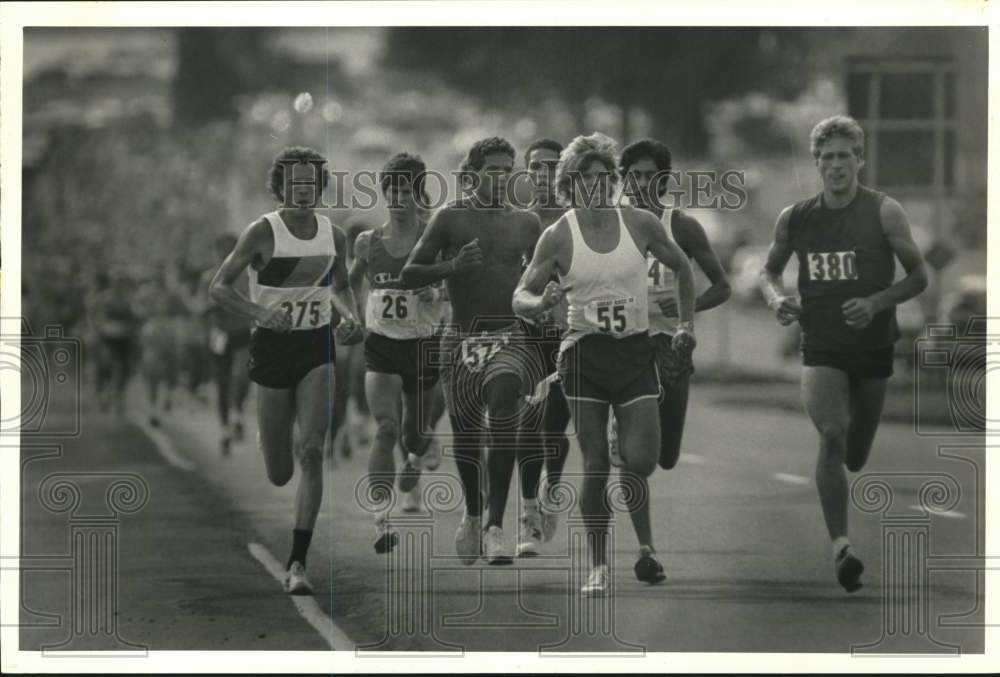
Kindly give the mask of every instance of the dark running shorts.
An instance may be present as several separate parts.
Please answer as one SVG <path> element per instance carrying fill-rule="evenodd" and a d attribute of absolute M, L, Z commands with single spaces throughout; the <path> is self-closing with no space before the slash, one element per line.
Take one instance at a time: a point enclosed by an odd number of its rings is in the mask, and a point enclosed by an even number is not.
<path fill-rule="evenodd" d="M 486 408 L 485 390 L 491 382 L 501 376 L 511 375 L 517 378 L 519 398 L 532 393 L 536 385 L 546 377 L 546 360 L 540 341 L 531 334 L 525 324 L 519 322 L 504 330 L 466 336 L 444 336 L 441 346 L 443 363 L 441 376 L 445 400 L 458 432 L 473 432 L 483 429 L 482 414 Z M 531 426 L 532 422 L 522 421 L 522 425 Z M 496 425 L 514 423 L 494 421 Z"/>
<path fill-rule="evenodd" d="M 656 370 L 653 351 L 648 333 L 644 332 L 619 339 L 599 334 L 584 335 L 560 354 L 559 371 L 565 398 L 610 404 L 627 405 L 644 398 L 658 398 L 660 391 Z"/>
<path fill-rule="evenodd" d="M 850 378 L 879 379 L 888 378 L 893 375 L 894 346 L 890 346 L 870 351 L 854 352 L 846 352 L 805 349 L 802 352 L 804 366 L 815 367 L 819 366 L 837 369 L 846 373 Z"/>
<path fill-rule="evenodd" d="M 404 339 L 393 339 L 371 331 L 366 338 L 364 344 L 365 371 L 397 375 L 402 378 L 402 391 L 407 394 L 413 394 L 418 390 L 425 391 L 434 386 L 439 377 L 439 367 L 435 364 L 431 364 L 433 346 L 440 341 L 439 337 Z"/>
<path fill-rule="evenodd" d="M 250 346 L 249 375 L 252 381 L 264 387 L 279 389 L 293 388 L 315 367 L 335 361 L 335 345 L 329 324 L 315 329 L 294 331 L 281 333 L 257 326 L 252 330 Z"/>

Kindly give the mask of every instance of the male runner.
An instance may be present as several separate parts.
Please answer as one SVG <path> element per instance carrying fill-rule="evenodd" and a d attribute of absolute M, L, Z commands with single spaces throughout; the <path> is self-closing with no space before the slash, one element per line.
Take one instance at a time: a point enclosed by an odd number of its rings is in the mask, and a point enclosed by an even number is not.
<path fill-rule="evenodd" d="M 204 311 L 208 321 L 208 347 L 211 354 L 217 395 L 216 401 L 221 431 L 220 447 L 224 455 L 230 452 L 232 441 L 242 441 L 244 433 L 242 416 L 243 404 L 248 393 L 250 383 L 247 371 L 247 362 L 252 324 L 246 317 L 232 313 L 213 303 L 207 298 L 209 286 L 214 275 L 210 269 L 203 274 L 200 290 L 205 294 Z M 237 236 L 225 232 L 217 237 L 214 244 L 217 257 L 222 261 L 237 244 Z M 248 276 L 242 275 L 237 281 L 237 288 L 245 295 L 248 291 Z"/>
<path fill-rule="evenodd" d="M 485 541 L 485 555 L 489 564 L 512 563 L 503 543 L 502 523 L 515 459 L 514 446 L 522 412 L 521 398 L 529 392 L 543 369 L 536 359 L 532 361 L 523 322 L 514 315 L 510 302 L 521 271 L 522 257 L 529 255 L 541 231 L 538 218 L 529 212 L 512 209 L 505 197 L 515 158 L 514 148 L 505 140 L 493 136 L 474 143 L 466 158 L 468 169 L 474 173 L 474 188 L 435 212 L 402 272 L 402 283 L 410 288 L 446 279 L 457 331 L 442 337 L 442 350 L 452 362 L 444 369 L 442 380 L 454 436 L 456 465 L 463 486 L 466 510 L 456 534 L 456 550 L 464 564 L 472 564 L 480 557 Z M 484 442 L 489 446 L 489 515 L 485 537 L 482 532 L 482 505 L 480 467 L 481 447 Z M 446 260 L 436 261 L 440 253 Z"/>
<path fill-rule="evenodd" d="M 557 171 L 557 191 L 572 208 L 543 234 L 514 298 L 514 309 L 522 315 L 537 316 L 556 305 L 565 296 L 568 301 L 568 331 L 561 348 L 559 370 L 566 398 L 572 403 L 571 410 L 584 460 L 584 482 L 581 494 L 581 512 L 584 519 L 593 568 L 581 592 L 586 595 L 605 594 L 609 582 L 607 532 L 610 511 L 604 494 L 610 468 L 606 434 L 610 404 L 620 424 L 623 461 L 632 487 L 624 492 L 641 543 L 651 543 L 647 477 L 656 466 L 660 445 L 656 400 L 659 390 L 648 331 L 646 254 L 651 253 L 678 276 L 680 321 L 672 347 L 685 353 L 693 348 L 693 279 L 689 262 L 653 215 L 630 207 L 614 208 L 612 192 L 616 181 L 615 142 L 602 134 L 586 137 L 577 137 L 562 154 Z M 560 283 L 550 281 L 554 271 L 560 275 Z M 637 575 L 646 568 L 636 565 Z"/>
<path fill-rule="evenodd" d="M 544 410 L 541 434 L 536 436 L 527 430 L 521 430 L 521 441 L 517 448 L 522 507 L 516 555 L 522 557 L 538 555 L 542 541 L 550 541 L 556 533 L 560 512 L 556 498 L 560 493 L 552 489 L 558 486 L 569 449 L 569 441 L 565 433 L 570 417 L 568 405 L 557 380 L 552 379 L 543 386 L 542 403 Z M 562 145 L 551 139 L 542 138 L 533 142 L 526 151 L 525 160 L 534 195 L 531 210 L 540 220 L 543 230 L 557 221 L 566 211 L 558 202 L 555 190 L 555 176 Z M 556 359 L 565 325 L 566 304 L 560 304 L 537 323 L 527 318 L 529 330 L 537 339 L 546 362 L 546 374 L 556 377 Z M 545 481 L 540 484 L 544 465 Z"/>
<path fill-rule="evenodd" d="M 109 274 L 110 286 L 96 296 L 93 311 L 93 323 L 98 338 L 99 364 L 98 386 L 101 410 L 106 411 L 112 406 L 118 416 L 123 416 L 125 409 L 125 390 L 132 372 L 135 342 L 140 320 L 133 307 L 132 288 L 130 280 L 124 271 L 116 268 Z"/>
<path fill-rule="evenodd" d="M 723 269 L 700 223 L 690 214 L 664 204 L 672 162 L 670 149 L 659 140 L 646 139 L 629 144 L 623 151 L 618 165 L 623 179 L 623 191 L 634 207 L 650 212 L 659 219 L 664 228 L 689 259 L 696 262 L 709 279 L 711 285 L 695 299 L 695 312 L 713 308 L 727 301 L 731 290 Z M 655 257 L 647 255 L 648 270 L 647 283 L 649 302 L 649 331 L 657 366 L 661 389 L 659 402 L 660 438 L 659 466 L 666 470 L 672 469 L 678 460 L 687 407 L 690 375 L 694 370 L 691 362 L 673 353 L 672 344 L 678 321 L 676 281 L 672 271 L 665 269 Z M 655 557 L 652 544 L 640 541 L 640 551 L 649 556 L 641 559 L 644 571 L 636 573 L 640 579 L 657 582 L 665 578 L 662 566 Z M 609 443 L 613 465 L 618 445 L 614 433 Z"/>
<path fill-rule="evenodd" d="M 151 279 L 142 286 L 137 294 L 138 308 L 145 313 L 139 335 L 139 344 L 141 348 L 140 371 L 146 386 L 149 403 L 149 424 L 155 427 L 160 425 L 160 415 L 165 417 L 172 407 L 172 397 L 177 384 L 179 353 L 175 317 L 181 312 L 180 301 L 166 286 L 161 271 L 156 271 Z"/>
<path fill-rule="evenodd" d="M 433 336 L 441 314 L 437 292 L 427 285 L 416 290 L 400 283 L 400 272 L 426 226 L 419 218 L 417 196 L 427 203 L 424 185 L 426 167 L 420 157 L 400 152 L 389 160 L 379 175 L 380 186 L 389 208 L 390 220 L 380 227 L 360 234 L 355 244 L 355 257 L 350 276 L 355 295 L 359 295 L 362 281 L 367 278 L 369 291 L 364 320 L 368 333 L 365 342 L 365 393 L 376 427 L 368 464 L 369 480 L 373 498 L 391 503 L 395 470 L 393 453 L 398 439 L 404 455 L 404 464 L 399 476 L 399 487 L 402 492 L 412 491 L 417 485 L 423 456 L 431 439 L 427 432 L 432 411 L 433 389 L 438 379 L 437 368 L 427 363 L 428 344 L 438 342 Z M 375 552 L 388 553 L 398 543 L 398 535 L 390 529 L 388 509 L 376 517 Z"/>
<path fill-rule="evenodd" d="M 851 117 L 835 116 L 819 122 L 810 133 L 811 148 L 823 186 L 822 193 L 784 209 L 777 219 L 773 241 L 760 281 L 765 298 L 783 326 L 798 320 L 802 330 L 802 390 L 805 407 L 819 434 L 820 444 L 815 476 L 822 509 L 832 546 L 838 582 L 850 593 L 860 588 L 863 567 L 848 538 L 847 520 L 848 486 L 844 466 L 854 473 L 863 469 L 876 434 L 888 381 L 893 372 L 893 344 L 899 337 L 894 307 L 924 291 L 928 282 L 921 255 L 912 238 L 906 214 L 895 199 L 859 184 L 858 174 L 864 165 L 864 132 Z M 784 294 L 781 275 L 793 251 L 799 259 L 798 298 Z M 895 255 L 905 268 L 906 277 L 894 284 Z"/>
<path fill-rule="evenodd" d="M 296 495 L 292 550 L 287 563 L 286 590 L 292 594 L 311 594 L 311 587 L 305 572 L 306 556 L 322 497 L 322 451 L 329 424 L 333 388 L 335 351 L 329 323 L 333 306 L 343 319 L 334 332 L 341 343 L 356 343 L 363 337 L 344 262 L 345 233 L 314 210 L 328 181 L 325 158 L 313 149 L 292 146 L 278 153 L 269 173 L 269 188 L 281 207 L 248 226 L 212 280 L 211 298 L 223 307 L 255 321 L 250 348 L 249 376 L 258 386 L 258 437 L 270 481 L 280 487 L 291 479 L 294 469 L 293 454 L 299 461 L 301 476 Z M 249 300 L 235 288 L 238 277 L 250 267 Z M 299 439 L 293 444 L 293 427 L 298 427 Z"/>

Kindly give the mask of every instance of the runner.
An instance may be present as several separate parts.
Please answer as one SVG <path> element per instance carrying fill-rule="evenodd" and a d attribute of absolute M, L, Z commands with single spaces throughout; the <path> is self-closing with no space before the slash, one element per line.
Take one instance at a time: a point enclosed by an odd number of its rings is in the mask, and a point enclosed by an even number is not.
<path fill-rule="evenodd" d="M 368 476 L 373 494 L 391 504 L 395 471 L 393 453 L 398 439 L 403 453 L 403 465 L 398 479 L 400 492 L 411 492 L 417 487 L 423 456 L 430 441 L 429 430 L 434 388 L 438 378 L 437 369 L 426 362 L 436 341 L 433 335 L 441 314 L 436 290 L 429 286 L 410 288 L 400 282 L 400 272 L 425 227 L 419 216 L 417 196 L 427 203 L 424 187 L 426 168 L 421 158 L 401 152 L 391 158 L 380 173 L 380 187 L 389 207 L 390 220 L 377 229 L 360 234 L 355 244 L 355 257 L 350 276 L 355 295 L 359 297 L 363 280 L 367 279 L 369 290 L 365 314 L 367 337 L 365 341 L 365 392 L 376 426 L 368 463 Z M 375 551 L 380 554 L 391 551 L 398 542 L 398 535 L 390 529 L 388 509 L 376 517 Z"/>
<path fill-rule="evenodd" d="M 651 544 L 647 477 L 655 469 L 660 446 L 656 401 L 659 388 L 648 331 L 646 254 L 651 253 L 677 275 L 680 319 L 672 347 L 684 354 L 693 349 L 693 282 L 690 264 L 653 215 L 630 207 L 614 208 L 612 192 L 616 181 L 615 142 L 602 134 L 576 138 L 561 156 L 557 172 L 557 192 L 573 208 L 544 233 L 514 298 L 514 307 L 519 313 L 536 317 L 566 298 L 568 302 L 568 331 L 559 354 L 559 371 L 584 457 L 584 482 L 581 493 L 581 506 L 593 568 L 581 592 L 586 595 L 604 595 L 609 584 L 607 531 L 610 510 L 604 495 L 610 468 L 606 435 L 609 404 L 620 423 L 625 480 L 633 484 L 624 492 L 641 544 Z M 641 551 L 636 575 L 648 569 L 642 562 L 648 555 Z M 555 271 L 561 276 L 558 283 L 550 280 Z"/>
<path fill-rule="evenodd" d="M 850 593 L 860 588 L 863 566 L 848 537 L 848 484 L 844 467 L 855 473 L 865 466 L 878 427 L 888 380 L 893 372 L 894 343 L 899 337 L 894 307 L 924 291 L 928 282 L 921 254 L 911 236 L 907 217 L 897 200 L 859 184 L 858 174 L 864 165 L 864 131 L 852 117 L 835 116 L 819 122 L 811 132 L 811 150 L 823 184 L 822 193 L 784 209 L 778 217 L 767 262 L 760 276 L 764 297 L 783 326 L 798 320 L 802 331 L 802 391 L 805 408 L 819 434 L 819 452 L 815 476 L 823 514 L 832 544 L 837 581 Z M 781 276 L 793 251 L 799 259 L 798 296 L 787 296 L 782 288 Z M 902 263 L 907 275 L 894 285 L 895 257 Z"/>
<path fill-rule="evenodd" d="M 328 430 L 333 389 L 335 349 L 331 333 L 343 344 L 357 343 L 363 337 L 344 262 L 345 236 L 340 229 L 314 210 L 329 179 L 325 159 L 314 149 L 290 146 L 277 155 L 269 173 L 269 188 L 281 207 L 249 225 L 211 282 L 211 297 L 219 306 L 255 321 L 250 348 L 249 376 L 258 386 L 258 439 L 271 483 L 281 487 L 291 479 L 296 457 L 302 470 L 296 496 L 292 547 L 287 563 L 286 590 L 292 594 L 311 594 L 311 586 L 305 574 L 306 556 L 322 497 L 322 450 Z M 236 289 L 237 279 L 250 267 L 249 300 Z M 331 332 L 331 309 L 335 306 L 342 319 L 335 331 Z M 293 441 L 293 428 L 298 428 L 298 440 Z"/>
<path fill-rule="evenodd" d="M 208 346 L 211 356 L 217 396 L 216 401 L 221 431 L 220 448 L 224 455 L 230 454 L 232 441 L 242 441 L 244 436 L 243 419 L 243 404 L 248 393 L 250 384 L 247 368 L 252 323 L 246 317 L 232 313 L 212 302 L 208 295 L 209 286 L 214 273 L 210 270 L 204 272 L 200 286 L 203 309 L 208 321 Z M 215 251 L 218 258 L 222 261 L 237 244 L 236 235 L 225 233 L 216 238 Z M 241 294 L 247 295 L 249 282 L 247 275 L 240 275 L 236 285 Z"/>
<path fill-rule="evenodd" d="M 140 359 L 140 372 L 146 387 L 149 409 L 149 424 L 155 427 L 160 425 L 161 417 L 165 417 L 172 409 L 172 397 L 177 384 L 178 360 L 178 346 L 174 317 L 179 311 L 179 302 L 166 287 L 161 270 L 157 271 L 149 281 L 141 287 L 137 294 L 138 308 L 146 313 L 139 333 Z"/>
<path fill-rule="evenodd" d="M 452 425 L 456 464 L 463 487 L 466 511 L 456 534 L 456 551 L 464 564 L 474 564 L 484 550 L 488 564 L 508 564 L 513 561 L 505 546 L 502 525 L 515 459 L 515 451 L 524 398 L 542 376 L 542 366 L 533 358 L 524 323 L 515 316 L 510 302 L 521 271 L 522 257 L 529 256 L 541 230 L 538 218 L 530 212 L 512 209 L 505 197 L 515 158 L 514 148 L 505 140 L 493 136 L 474 143 L 466 159 L 475 187 L 435 212 L 402 272 L 403 285 L 415 287 L 446 279 L 456 330 L 442 337 L 442 351 L 450 362 L 443 371 L 443 387 Z M 482 518 L 481 446 L 489 446 L 488 469 L 489 515 L 483 535 Z"/>
<path fill-rule="evenodd" d="M 543 409 L 543 428 L 539 439 L 532 439 L 530 431 L 522 430 L 522 439 L 517 449 L 522 502 L 520 529 L 516 551 L 517 557 L 537 556 L 543 541 L 550 541 L 557 531 L 559 516 L 566 510 L 559 510 L 557 497 L 562 494 L 555 489 L 559 484 L 569 448 L 569 441 L 565 432 L 570 419 L 569 409 L 556 375 L 556 357 L 565 327 L 566 309 L 563 302 L 537 323 L 527 318 L 530 330 L 535 336 L 546 359 L 546 373 L 550 376 L 539 394 Z M 534 194 L 531 211 L 538 216 L 543 229 L 555 223 L 566 211 L 558 203 L 555 190 L 555 172 L 563 146 L 556 141 L 542 138 L 535 141 L 528 148 L 525 159 Z M 544 465 L 546 479 L 540 484 Z"/>
<path fill-rule="evenodd" d="M 100 407 L 103 412 L 112 407 L 118 416 L 123 416 L 125 408 L 125 389 L 130 379 L 140 318 L 133 308 L 132 287 L 130 280 L 123 270 L 114 268 L 109 275 L 110 286 L 96 296 L 93 310 L 95 331 L 98 339 L 98 390 Z"/>

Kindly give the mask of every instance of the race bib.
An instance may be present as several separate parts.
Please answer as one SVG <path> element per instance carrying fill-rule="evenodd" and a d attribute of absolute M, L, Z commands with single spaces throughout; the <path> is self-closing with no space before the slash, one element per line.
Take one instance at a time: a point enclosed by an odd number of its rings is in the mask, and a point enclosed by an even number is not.
<path fill-rule="evenodd" d="M 809 267 L 809 280 L 814 281 L 830 281 L 853 280 L 858 279 L 855 251 L 845 251 L 843 252 L 811 252 L 807 255 Z"/>
<path fill-rule="evenodd" d="M 673 271 L 663 266 L 659 260 L 654 258 L 648 258 L 649 266 L 647 276 L 647 287 L 650 292 L 661 292 L 673 289 Z"/>
<path fill-rule="evenodd" d="M 469 337 L 463 340 L 461 347 L 461 359 L 468 370 L 474 373 L 483 370 L 509 340 L 509 334 L 501 335 L 488 335 L 477 337 Z"/>
<path fill-rule="evenodd" d="M 282 302 L 280 306 L 282 310 L 288 315 L 291 321 L 293 330 L 308 328 L 315 328 L 321 326 L 322 312 L 322 304 L 325 302 L 318 300 L 311 300 L 313 301 Z"/>
<path fill-rule="evenodd" d="M 587 304 L 584 309 L 584 316 L 588 323 L 595 327 L 600 331 L 617 337 L 634 333 L 639 325 L 638 319 L 639 311 L 638 303 L 634 297 L 598 300 Z"/>

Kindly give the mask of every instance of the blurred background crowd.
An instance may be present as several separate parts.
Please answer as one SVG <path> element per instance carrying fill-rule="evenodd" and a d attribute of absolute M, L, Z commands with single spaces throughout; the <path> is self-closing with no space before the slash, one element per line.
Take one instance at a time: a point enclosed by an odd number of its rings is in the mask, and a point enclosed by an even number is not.
<path fill-rule="evenodd" d="M 271 159 L 284 145 L 302 144 L 319 148 L 337 171 L 377 170 L 398 150 L 421 154 L 430 169 L 451 173 L 475 139 L 504 135 L 522 152 L 538 136 L 566 141 L 598 129 L 625 143 L 650 135 L 668 143 L 676 171 L 742 171 L 747 199 L 738 209 L 695 209 L 733 283 L 733 300 L 699 318 L 698 367 L 703 376 L 757 371 L 788 379 L 797 373 L 797 331 L 777 326 L 759 297 L 757 278 L 779 209 L 816 193 L 820 187 L 808 146 L 808 132 L 819 119 L 842 112 L 858 117 L 868 135 L 867 164 L 862 181 L 902 201 L 933 277 L 929 292 L 900 308 L 900 371 L 907 371 L 914 340 L 930 322 L 957 322 L 986 309 L 986 236 L 987 34 L 981 28 L 349 28 L 25 29 L 24 49 L 22 284 L 24 313 L 34 328 L 60 324 L 69 336 L 92 337 L 100 296 L 115 287 L 133 303 L 135 329 L 157 312 L 171 319 L 189 356 L 179 365 L 184 385 L 197 396 L 206 378 L 197 355 L 208 349 L 205 307 L 199 300 L 206 273 L 221 263 L 212 245 L 223 232 L 237 232 L 274 204 L 264 184 Z M 330 217 L 353 235 L 384 222 L 383 205 L 367 210 L 331 209 Z M 311 94 L 312 106 L 292 106 L 302 91 Z M 350 182 L 336 201 L 349 205 Z M 794 286 L 794 263 L 785 279 Z"/>

